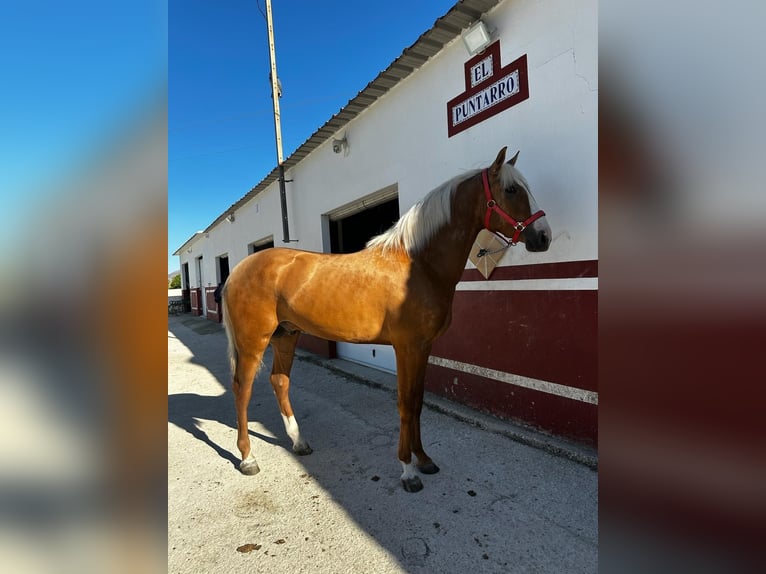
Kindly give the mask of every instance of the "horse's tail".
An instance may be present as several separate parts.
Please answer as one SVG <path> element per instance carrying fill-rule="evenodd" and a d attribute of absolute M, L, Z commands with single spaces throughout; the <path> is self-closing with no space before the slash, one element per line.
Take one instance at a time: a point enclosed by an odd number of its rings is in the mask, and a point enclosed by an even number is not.
<path fill-rule="evenodd" d="M 232 377 L 236 376 L 236 370 L 238 359 L 238 353 L 234 339 L 233 327 L 230 321 L 230 317 L 228 312 L 226 292 L 226 285 L 225 283 L 221 293 L 221 303 L 222 307 L 223 321 L 228 342 L 228 348 L 227 348 Z"/>

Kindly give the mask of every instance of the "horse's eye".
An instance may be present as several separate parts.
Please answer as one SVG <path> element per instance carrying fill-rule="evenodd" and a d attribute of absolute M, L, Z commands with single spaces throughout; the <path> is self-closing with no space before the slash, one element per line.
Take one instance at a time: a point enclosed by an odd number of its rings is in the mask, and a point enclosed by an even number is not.
<path fill-rule="evenodd" d="M 510 187 L 506 188 L 506 193 L 512 194 L 516 193 L 517 189 L 516 185 L 514 184 L 513 183 Z"/>

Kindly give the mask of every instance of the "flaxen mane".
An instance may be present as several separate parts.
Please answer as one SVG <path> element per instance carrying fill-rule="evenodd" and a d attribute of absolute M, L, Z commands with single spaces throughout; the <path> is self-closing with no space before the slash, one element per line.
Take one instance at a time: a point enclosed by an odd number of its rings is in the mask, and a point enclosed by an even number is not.
<path fill-rule="evenodd" d="M 385 251 L 402 249 L 411 257 L 421 251 L 435 233 L 442 227 L 450 223 L 452 198 L 458 186 L 464 181 L 478 174 L 481 170 L 472 170 L 461 174 L 448 181 L 431 191 L 420 201 L 414 205 L 387 231 L 369 240 L 366 247 L 381 247 Z M 527 184 L 523 177 L 514 167 L 504 163 L 502 172 L 503 184 L 506 188 L 515 181 L 523 185 L 524 189 L 529 193 Z"/>

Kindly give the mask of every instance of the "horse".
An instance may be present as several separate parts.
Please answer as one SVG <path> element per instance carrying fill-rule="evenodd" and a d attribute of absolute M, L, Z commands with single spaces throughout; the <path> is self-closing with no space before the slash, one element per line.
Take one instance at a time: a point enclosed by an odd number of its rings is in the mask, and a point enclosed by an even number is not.
<path fill-rule="evenodd" d="M 270 380 L 295 455 L 311 455 L 312 449 L 301 433 L 289 399 L 290 373 L 300 332 L 329 340 L 392 345 L 395 350 L 400 431 L 397 456 L 402 466 L 401 482 L 405 491 L 416 492 L 424 488 L 417 473 L 434 474 L 440 469 L 422 448 L 420 424 L 426 367 L 432 344 L 450 326 L 453 297 L 476 236 L 484 228 L 511 238 L 512 246 L 522 241 L 529 252 L 547 251 L 552 235 L 543 211 L 539 209 L 524 177 L 515 167 L 519 152 L 506 163 L 506 147 L 502 148 L 489 168 L 468 171 L 437 187 L 411 208 L 387 232 L 371 239 L 363 250 L 350 254 L 324 254 L 285 248 L 273 248 L 250 255 L 233 268 L 223 288 L 223 319 L 227 336 L 237 420 L 237 445 L 241 454 L 240 473 L 255 476 L 260 470 L 250 445 L 247 411 L 251 396 L 252 385 L 267 345 L 273 345 L 273 363 Z"/>

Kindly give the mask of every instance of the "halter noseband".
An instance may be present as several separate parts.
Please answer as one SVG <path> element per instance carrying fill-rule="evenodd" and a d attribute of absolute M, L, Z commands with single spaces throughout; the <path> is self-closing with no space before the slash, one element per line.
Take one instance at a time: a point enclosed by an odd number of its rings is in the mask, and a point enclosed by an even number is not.
<path fill-rule="evenodd" d="M 492 212 L 495 212 L 514 227 L 515 231 L 511 240 L 511 246 L 516 245 L 521 234 L 529 225 L 541 217 L 545 215 L 544 211 L 540 210 L 533 214 L 524 221 L 520 223 L 503 210 L 492 197 L 489 184 L 488 175 L 488 169 L 482 170 L 482 177 L 484 190 L 487 201 L 487 209 L 484 220 L 484 224 L 485 228 L 491 231 L 489 224 Z"/>

